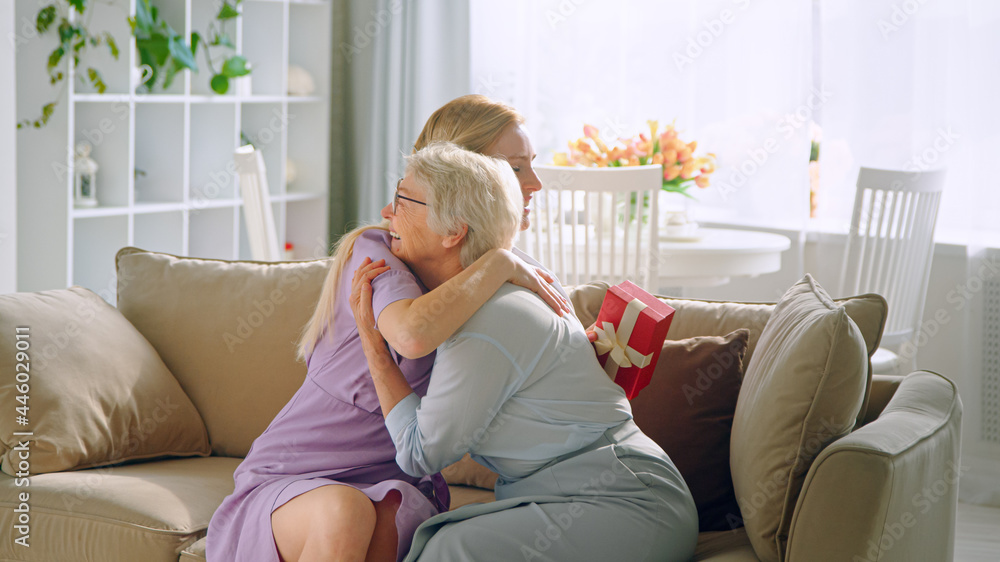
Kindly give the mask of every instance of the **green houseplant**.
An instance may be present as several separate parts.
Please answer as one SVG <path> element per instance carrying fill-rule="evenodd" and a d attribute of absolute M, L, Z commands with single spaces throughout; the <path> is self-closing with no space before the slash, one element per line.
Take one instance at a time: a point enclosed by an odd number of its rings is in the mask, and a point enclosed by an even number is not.
<path fill-rule="evenodd" d="M 147 92 L 152 92 L 162 74 L 162 89 L 169 88 L 177 72 L 186 68 L 196 73 L 200 70 L 194 58 L 200 45 L 206 54 L 205 58 L 211 73 L 210 86 L 215 93 L 224 94 L 228 91 L 230 79 L 249 74 L 252 68 L 244 57 L 235 53 L 235 45 L 225 29 L 225 23 L 239 17 L 242 0 L 224 0 L 214 22 L 210 22 L 206 34 L 192 32 L 189 45 L 168 23 L 161 19 L 156 6 L 151 6 L 149 0 L 136 0 L 136 16 L 128 19 L 135 39 L 140 65 L 151 69 L 140 86 Z M 214 62 L 212 54 L 220 49 L 228 50 L 230 55 Z"/>
<path fill-rule="evenodd" d="M 152 92 L 158 83 L 164 89 L 168 89 L 177 73 L 185 68 L 198 73 L 195 55 L 199 46 L 203 47 L 211 74 L 210 85 L 213 91 L 220 94 L 227 93 L 231 79 L 249 74 L 252 67 L 244 57 L 235 53 L 235 45 L 225 29 L 225 23 L 239 18 L 242 0 L 224 0 L 214 21 L 210 21 L 206 34 L 192 32 L 189 43 L 160 17 L 158 9 L 147 0 L 136 0 L 136 16 L 128 18 L 136 44 L 140 66 L 149 68 L 150 72 L 145 74 L 141 86 L 143 93 Z M 90 31 L 90 25 L 93 11 L 87 9 L 93 0 L 62 0 L 41 8 L 36 16 L 35 27 L 40 36 L 55 33 L 60 41 L 47 58 L 46 68 L 51 86 L 63 82 L 56 99 L 42 106 L 41 115 L 35 119 L 26 119 L 17 124 L 18 129 L 30 126 L 41 129 L 48 123 L 65 88 L 65 74 L 60 65 L 69 56 L 75 69 L 79 67 L 81 58 L 88 48 L 107 47 L 115 61 L 119 58 L 120 50 L 114 37 L 107 31 Z M 107 86 L 99 70 L 88 66 L 79 76 L 90 83 L 98 93 L 106 93 Z M 223 58 L 213 60 L 213 54 L 221 49 L 224 53 Z"/>
<path fill-rule="evenodd" d="M 71 57 L 75 70 L 79 65 L 81 56 L 89 48 L 96 48 L 103 45 L 108 48 L 113 58 L 118 59 L 120 51 L 114 37 L 109 32 L 93 33 L 88 29 L 92 12 L 87 12 L 88 0 L 65 0 L 67 6 L 65 10 L 59 10 L 56 4 L 50 4 L 40 9 L 36 17 L 35 27 L 40 36 L 54 31 L 58 36 L 59 43 L 47 58 L 46 69 L 51 86 L 62 82 L 62 88 L 54 100 L 42 106 L 41 116 L 33 120 L 27 119 L 16 124 L 18 129 L 27 126 L 38 128 L 45 126 L 52 115 L 65 87 L 65 74 L 60 68 L 64 58 Z M 107 87 L 99 70 L 93 67 L 88 67 L 82 77 L 89 81 L 99 93 L 104 93 Z"/>

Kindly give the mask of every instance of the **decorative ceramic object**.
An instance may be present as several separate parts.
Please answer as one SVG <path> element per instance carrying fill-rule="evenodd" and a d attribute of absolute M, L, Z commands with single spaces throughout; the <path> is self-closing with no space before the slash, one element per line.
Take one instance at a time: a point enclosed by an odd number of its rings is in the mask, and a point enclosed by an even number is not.
<path fill-rule="evenodd" d="M 315 84 L 311 75 L 302 67 L 291 65 L 288 70 L 288 94 L 295 96 L 310 96 L 315 90 Z"/>
<path fill-rule="evenodd" d="M 90 156 L 92 149 L 91 143 L 81 142 L 75 145 L 74 172 L 74 201 L 76 207 L 94 207 L 98 205 L 96 194 L 96 176 L 99 166 Z"/>

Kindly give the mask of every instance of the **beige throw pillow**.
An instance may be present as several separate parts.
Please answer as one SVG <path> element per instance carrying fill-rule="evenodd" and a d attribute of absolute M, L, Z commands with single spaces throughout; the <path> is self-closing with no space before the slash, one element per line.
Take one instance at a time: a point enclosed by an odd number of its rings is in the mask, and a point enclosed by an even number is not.
<path fill-rule="evenodd" d="M 814 458 L 828 444 L 851 431 L 861 409 L 867 386 L 868 352 L 860 330 L 843 305 L 833 301 L 811 276 L 807 275 L 785 293 L 761 333 L 753 360 L 749 363 L 737 403 L 731 441 L 731 468 L 736 495 L 752 545 L 760 560 L 773 562 L 783 560 L 793 511 L 806 474 Z"/>
<path fill-rule="evenodd" d="M 242 457 L 303 382 L 306 372 L 306 365 L 296 359 L 296 344 L 303 328 L 314 311 L 329 265 L 329 260 L 271 263 L 187 258 L 124 247 L 117 255 L 118 307 L 154 347 L 190 397 L 205 421 L 215 455 Z"/>
<path fill-rule="evenodd" d="M 89 290 L 78 287 L 61 290 L 0 295 L 0 387 L 0 434 L 3 472 L 16 476 L 25 461 L 31 475 L 165 456 L 206 456 L 210 452 L 207 434 L 201 417 L 151 345 L 119 312 Z M 28 437 L 14 432 L 32 432 Z M 18 423 L 23 414 L 26 424 Z"/>

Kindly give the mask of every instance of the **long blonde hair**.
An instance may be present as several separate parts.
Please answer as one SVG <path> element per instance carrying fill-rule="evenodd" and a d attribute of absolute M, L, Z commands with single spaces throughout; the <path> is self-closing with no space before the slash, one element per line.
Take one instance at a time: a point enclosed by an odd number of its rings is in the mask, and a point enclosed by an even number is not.
<path fill-rule="evenodd" d="M 388 221 L 384 220 L 379 224 L 363 226 L 355 229 L 343 235 L 338 241 L 334 248 L 331 265 L 325 280 L 316 309 L 304 328 L 298 343 L 297 355 L 300 360 L 306 361 L 311 355 L 320 338 L 328 327 L 332 330 L 334 311 L 334 306 L 339 286 L 339 282 L 344 266 L 352 258 L 354 245 L 358 237 L 368 230 L 379 230 L 388 231 Z"/>
<path fill-rule="evenodd" d="M 414 146 L 414 153 L 435 141 L 449 141 L 465 149 L 482 154 L 497 140 L 505 129 L 512 124 L 524 124 L 524 117 L 509 105 L 482 95 L 472 94 L 459 97 L 449 102 L 437 110 L 429 117 Z"/>
<path fill-rule="evenodd" d="M 414 153 L 430 144 L 439 141 L 450 141 L 467 150 L 482 154 L 497 140 L 506 128 L 512 124 L 524 124 L 524 117 L 509 105 L 481 95 L 473 94 L 459 97 L 449 102 L 434 112 L 425 124 L 414 146 Z M 371 229 L 389 230 L 387 220 L 375 225 L 369 225 L 354 229 L 341 237 L 334 249 L 331 266 L 314 313 L 304 328 L 298 344 L 298 358 L 305 361 L 311 355 L 317 342 L 327 328 L 332 328 L 334 305 L 344 265 L 352 258 L 354 242 L 362 233 Z"/>

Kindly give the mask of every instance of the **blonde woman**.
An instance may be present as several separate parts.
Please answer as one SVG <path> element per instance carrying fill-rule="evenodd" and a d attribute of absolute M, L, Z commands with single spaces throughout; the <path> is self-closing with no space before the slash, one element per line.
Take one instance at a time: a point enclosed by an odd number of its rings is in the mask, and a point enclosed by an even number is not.
<path fill-rule="evenodd" d="M 407 560 L 438 562 L 484 560 L 586 560 L 683 561 L 693 556 L 699 527 L 695 505 L 684 480 L 667 455 L 637 428 L 623 390 L 609 379 L 597 361 L 581 323 L 571 315 L 558 316 L 530 291 L 505 283 L 437 352 L 430 383 L 425 393 L 415 393 L 378 332 L 386 323 L 372 305 L 372 282 L 394 271 L 366 259 L 352 280 L 351 304 L 385 421 L 397 451 L 397 464 L 412 477 L 436 473 L 468 452 L 477 461 L 498 473 L 495 503 L 470 505 L 432 517 L 418 528 Z M 461 275 L 484 252 L 511 248 L 522 218 L 515 175 L 499 161 L 460 149 L 451 143 L 436 143 L 412 155 L 397 193 L 422 205 L 389 205 L 381 212 L 397 235 L 391 250 L 430 289 Z"/>
<path fill-rule="evenodd" d="M 395 449 L 387 431 L 348 302 L 353 272 L 370 256 L 392 269 L 373 282 L 373 303 L 385 340 L 393 347 L 392 359 L 416 394 L 422 395 L 427 387 L 435 350 L 508 280 L 538 293 L 554 310 L 572 311 L 559 283 L 525 255 L 503 249 L 484 251 L 468 268 L 430 292 L 398 259 L 396 250 L 421 243 L 419 238 L 390 233 L 385 225 L 358 229 L 345 235 L 339 243 L 317 308 L 301 338 L 298 352 L 309 368 L 303 385 L 257 440 L 234 476 L 235 488 L 212 517 L 208 535 L 208 557 L 214 561 L 398 560 L 405 554 L 418 523 L 448 507 L 447 487 L 439 474 L 417 477 L 406 475 L 395 463 Z M 519 194 L 525 205 L 541 186 L 531 167 L 533 152 L 520 115 L 508 106 L 480 96 L 465 96 L 447 104 L 432 115 L 415 145 L 419 148 L 434 140 L 451 139 L 473 150 L 504 157 L 519 179 Z M 420 207 L 425 203 L 397 192 L 391 208 Z M 519 211 L 526 227 L 528 213 Z"/>

